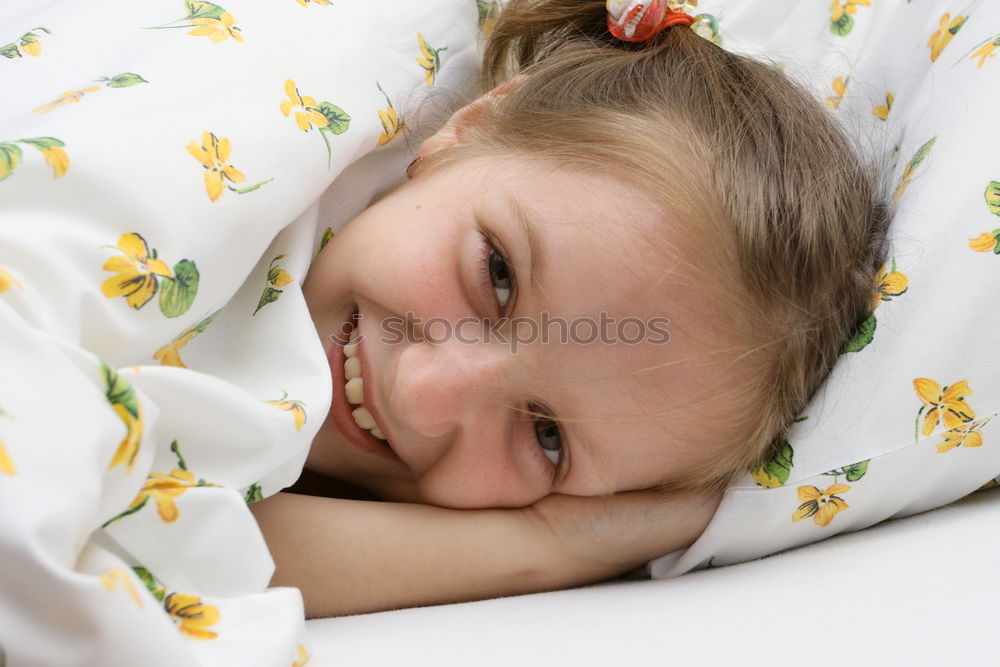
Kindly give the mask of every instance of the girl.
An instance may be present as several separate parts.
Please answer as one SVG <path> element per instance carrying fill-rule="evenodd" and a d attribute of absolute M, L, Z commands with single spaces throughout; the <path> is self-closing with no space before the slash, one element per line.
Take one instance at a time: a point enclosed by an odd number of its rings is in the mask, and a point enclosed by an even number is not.
<path fill-rule="evenodd" d="M 732 54 L 711 42 L 711 17 L 693 17 L 693 3 L 556 0 L 512 0 L 494 27 L 484 58 L 483 96 L 461 110 L 421 148 L 404 184 L 349 223 L 313 265 L 303 291 L 330 362 L 335 403 L 309 454 L 307 469 L 396 504 L 281 494 L 252 506 L 278 565 L 272 584 L 300 587 L 310 617 L 565 587 L 620 574 L 660 554 L 690 545 L 706 526 L 726 485 L 769 457 L 771 444 L 811 396 L 870 307 L 874 274 L 882 264 L 889 213 L 872 175 L 851 151 L 846 136 L 820 106 L 773 67 Z M 627 345 L 622 336 L 549 343 L 521 332 L 540 322 L 624 322 L 628 317 L 645 335 Z M 667 341 L 650 335 L 661 321 L 669 321 Z M 324 482 L 304 490 L 331 495 Z"/>

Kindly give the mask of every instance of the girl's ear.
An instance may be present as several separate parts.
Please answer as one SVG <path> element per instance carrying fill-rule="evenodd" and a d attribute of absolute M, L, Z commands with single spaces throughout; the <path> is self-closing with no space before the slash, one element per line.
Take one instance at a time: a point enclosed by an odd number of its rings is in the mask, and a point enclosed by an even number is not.
<path fill-rule="evenodd" d="M 422 159 L 440 150 L 464 143 L 463 136 L 466 129 L 478 122 L 488 107 L 515 88 L 523 79 L 523 75 L 517 75 L 463 107 L 453 114 L 446 124 L 433 135 L 422 143 L 415 155 L 414 163 L 418 163 Z"/>

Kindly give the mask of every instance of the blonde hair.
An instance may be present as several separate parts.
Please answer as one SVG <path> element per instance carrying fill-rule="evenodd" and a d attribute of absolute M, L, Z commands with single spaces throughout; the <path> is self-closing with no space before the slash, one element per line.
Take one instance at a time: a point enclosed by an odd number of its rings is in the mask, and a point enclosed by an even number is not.
<path fill-rule="evenodd" d="M 682 27 L 668 29 L 649 45 L 620 43 L 607 32 L 605 0 L 511 0 L 494 26 L 485 50 L 482 87 L 485 92 L 521 73 L 525 75 L 465 129 L 469 144 L 475 149 L 586 164 L 621 175 L 676 211 L 701 243 L 673 254 L 691 254 L 695 267 L 728 317 L 734 338 L 747 342 L 736 354 L 748 381 L 728 398 L 738 412 L 751 415 L 734 442 L 725 443 L 715 460 L 670 483 L 671 488 L 721 489 L 770 458 L 775 441 L 800 412 L 836 362 L 845 342 L 869 311 L 876 272 L 885 260 L 885 239 L 890 213 L 877 173 L 862 163 L 841 127 L 818 102 L 775 67 L 729 52 Z"/>

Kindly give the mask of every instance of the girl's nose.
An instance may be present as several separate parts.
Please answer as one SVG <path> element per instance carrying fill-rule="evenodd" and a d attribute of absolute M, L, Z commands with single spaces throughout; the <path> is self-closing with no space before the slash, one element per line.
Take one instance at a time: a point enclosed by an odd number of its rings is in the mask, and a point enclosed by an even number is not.
<path fill-rule="evenodd" d="M 388 406 L 398 425 L 417 438 L 444 440 L 461 430 L 491 432 L 491 421 L 500 419 L 505 377 L 509 377 L 509 353 L 499 347 L 481 343 L 464 343 L 453 338 L 442 342 L 409 342 L 398 358 L 388 397 Z"/>

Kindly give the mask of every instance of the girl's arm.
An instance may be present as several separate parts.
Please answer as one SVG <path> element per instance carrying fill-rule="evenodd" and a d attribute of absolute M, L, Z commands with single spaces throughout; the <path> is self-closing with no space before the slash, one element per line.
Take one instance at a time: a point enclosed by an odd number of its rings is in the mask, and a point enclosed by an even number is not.
<path fill-rule="evenodd" d="M 300 587 L 309 618 L 472 600 L 558 589 L 598 581 L 627 571 L 654 557 L 690 545 L 709 523 L 719 500 L 691 495 L 633 492 L 606 498 L 550 496 L 525 509 L 459 510 L 412 504 L 347 500 L 281 493 L 251 506 L 277 564 L 271 585 Z"/>

